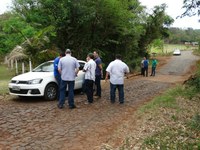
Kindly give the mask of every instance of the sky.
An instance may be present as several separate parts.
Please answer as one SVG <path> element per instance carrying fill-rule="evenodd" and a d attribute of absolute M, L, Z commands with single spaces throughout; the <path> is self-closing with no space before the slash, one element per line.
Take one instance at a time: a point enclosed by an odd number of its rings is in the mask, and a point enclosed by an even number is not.
<path fill-rule="evenodd" d="M 189 27 L 195 29 L 200 29 L 200 23 L 198 21 L 200 18 L 200 17 L 197 16 L 189 17 L 180 18 L 176 19 L 177 16 L 181 15 L 184 11 L 184 9 L 182 9 L 183 4 L 183 0 L 138 0 L 140 1 L 142 5 L 146 6 L 149 9 L 147 10 L 151 10 L 155 5 L 159 5 L 164 3 L 168 6 L 166 10 L 167 15 L 171 16 L 175 21 L 174 22 L 172 26 L 173 27 L 178 27 L 183 29 L 187 29 Z"/>
<path fill-rule="evenodd" d="M 183 5 L 183 0 L 138 0 L 142 3 L 141 4 L 147 7 L 149 11 L 156 5 L 159 5 L 163 3 L 166 3 L 168 7 L 165 12 L 175 20 L 174 25 L 173 23 L 172 27 L 176 27 L 184 29 L 187 29 L 189 27 L 195 29 L 200 29 L 200 23 L 198 21 L 200 18 L 200 17 L 197 16 L 189 17 L 180 18 L 176 19 L 177 16 L 181 15 L 184 11 L 185 10 L 181 9 Z M 8 11 L 10 6 L 11 6 L 12 2 L 12 0 L 0 0 L 0 14 L 5 13 L 3 12 Z"/>

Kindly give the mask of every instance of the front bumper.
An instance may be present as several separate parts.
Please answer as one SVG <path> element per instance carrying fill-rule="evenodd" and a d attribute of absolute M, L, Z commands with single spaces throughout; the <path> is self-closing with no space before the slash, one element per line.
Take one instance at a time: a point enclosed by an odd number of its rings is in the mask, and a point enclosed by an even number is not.
<path fill-rule="evenodd" d="M 42 86 L 41 84 L 28 85 L 22 84 L 17 84 L 9 83 L 9 91 L 11 95 L 24 96 L 44 96 L 44 87 L 46 86 Z"/>

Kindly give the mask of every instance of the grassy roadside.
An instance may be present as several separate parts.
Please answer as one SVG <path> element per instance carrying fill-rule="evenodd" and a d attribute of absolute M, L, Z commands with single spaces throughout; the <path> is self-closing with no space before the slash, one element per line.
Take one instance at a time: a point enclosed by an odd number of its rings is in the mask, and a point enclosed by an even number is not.
<path fill-rule="evenodd" d="M 133 150 L 137 149 L 142 150 L 200 150 L 200 92 L 200 60 L 197 64 L 198 71 L 197 69 L 195 76 L 189 80 L 183 85 L 179 85 L 167 91 L 161 95 L 155 98 L 142 107 L 132 116 L 130 116 L 130 122 L 126 122 L 119 130 L 116 137 L 120 137 L 120 133 L 123 132 L 125 133 L 126 137 L 120 147 L 116 148 L 114 149 L 120 150 Z M 111 147 L 106 145 L 107 146 L 102 146 L 102 150 L 115 150 Z"/>
<path fill-rule="evenodd" d="M 199 108 L 200 104 L 200 96 L 197 89 L 193 87 L 189 87 L 185 88 L 180 86 L 175 88 L 168 91 L 164 94 L 156 98 L 150 103 L 143 107 L 139 112 L 143 115 L 151 114 L 150 126 L 154 131 L 149 135 L 144 138 L 141 145 L 141 149 L 189 149 L 193 150 L 196 149 L 200 149 L 200 112 Z"/>
<path fill-rule="evenodd" d="M 164 44 L 163 51 L 158 48 L 152 47 L 151 49 L 151 53 L 156 53 L 160 55 L 166 55 L 171 54 L 174 50 L 175 49 L 186 50 L 190 49 L 191 50 L 197 49 L 197 47 L 187 45 L 181 44 Z"/>
<path fill-rule="evenodd" d="M 10 70 L 4 65 L 0 65 L 0 95 L 3 95 L 8 94 L 8 84 L 10 80 L 14 75 L 14 72 Z"/>

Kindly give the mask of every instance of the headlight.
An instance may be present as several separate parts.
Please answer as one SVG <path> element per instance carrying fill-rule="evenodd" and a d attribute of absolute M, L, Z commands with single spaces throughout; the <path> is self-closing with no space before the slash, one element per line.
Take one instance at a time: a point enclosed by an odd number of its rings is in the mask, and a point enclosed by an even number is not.
<path fill-rule="evenodd" d="M 30 80 L 26 83 L 31 84 L 40 84 L 41 83 L 43 79 L 33 79 L 35 80 Z"/>

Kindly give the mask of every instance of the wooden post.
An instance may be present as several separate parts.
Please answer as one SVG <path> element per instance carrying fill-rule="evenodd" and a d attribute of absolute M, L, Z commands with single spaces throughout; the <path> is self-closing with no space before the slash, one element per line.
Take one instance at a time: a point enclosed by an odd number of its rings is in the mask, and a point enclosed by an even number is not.
<path fill-rule="evenodd" d="M 25 71 L 24 61 L 23 63 L 22 61 L 22 73 L 26 72 Z"/>
<path fill-rule="evenodd" d="M 16 74 L 18 74 L 18 63 L 16 59 L 15 60 L 15 64 L 16 70 Z"/>
<path fill-rule="evenodd" d="M 29 59 L 29 66 L 31 72 L 32 70 L 32 63 L 30 57 Z"/>
<path fill-rule="evenodd" d="M 13 60 L 11 58 L 11 70 L 13 70 Z"/>

